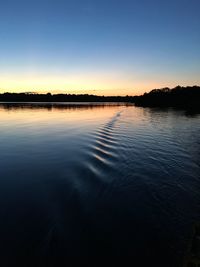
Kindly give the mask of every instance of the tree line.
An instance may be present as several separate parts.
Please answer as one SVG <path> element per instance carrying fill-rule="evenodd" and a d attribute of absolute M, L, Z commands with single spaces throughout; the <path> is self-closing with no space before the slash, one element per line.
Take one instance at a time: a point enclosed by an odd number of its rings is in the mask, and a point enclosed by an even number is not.
<path fill-rule="evenodd" d="M 160 89 L 152 89 L 149 93 L 145 93 L 140 96 L 101 96 L 85 94 L 53 94 L 49 93 L 45 94 L 31 93 L 6 93 L 0 94 L 0 102 L 118 102 L 133 103 L 137 106 L 148 107 L 173 107 L 191 109 L 196 109 L 200 110 L 200 86 L 190 86 L 184 87 L 178 86 L 171 89 L 167 87 Z"/>
<path fill-rule="evenodd" d="M 173 107 L 191 109 L 196 109 L 200 110 L 200 86 L 189 86 L 185 87 L 177 86 L 177 87 L 170 89 L 169 88 L 155 89 L 151 91 L 140 96 L 137 96 L 133 97 L 133 102 L 134 102 L 136 106 L 151 107 Z"/>
<path fill-rule="evenodd" d="M 133 98 L 134 97 L 128 96 L 100 96 L 85 94 L 53 94 L 49 93 L 45 94 L 29 93 L 2 93 L 4 94 L 0 94 L 0 102 L 131 102 Z"/>

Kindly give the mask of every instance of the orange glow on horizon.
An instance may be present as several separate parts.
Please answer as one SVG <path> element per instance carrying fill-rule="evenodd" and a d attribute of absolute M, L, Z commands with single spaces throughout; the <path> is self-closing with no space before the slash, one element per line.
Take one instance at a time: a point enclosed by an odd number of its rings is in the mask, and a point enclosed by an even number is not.
<path fill-rule="evenodd" d="M 59 93 L 84 94 L 107 95 L 131 95 L 140 94 L 144 92 L 146 88 L 140 86 L 140 89 L 133 89 L 139 87 L 134 85 L 131 81 L 122 81 L 118 79 L 108 78 L 95 77 L 91 78 L 86 77 L 69 77 L 69 78 L 61 76 L 62 77 L 38 77 L 30 76 L 28 77 L 12 76 L 9 75 L 0 79 L 0 92 L 28 92 L 47 93 L 49 92 L 54 94 Z"/>
<path fill-rule="evenodd" d="M 171 81 L 164 83 L 154 81 L 140 80 L 141 81 L 136 80 L 126 79 L 121 77 L 117 77 L 109 76 L 105 77 L 102 75 L 81 75 L 66 77 L 68 76 L 59 76 L 23 75 L 5 75 L 0 77 L 0 93 L 9 92 L 17 92 L 15 93 L 23 92 L 46 93 L 51 92 L 49 93 L 55 94 L 59 93 L 80 94 L 86 94 L 103 95 L 108 96 L 112 95 L 114 96 L 119 95 L 123 96 L 128 95 L 132 96 L 136 95 L 140 95 L 151 90 L 156 88 L 171 87 L 177 86 L 179 83 Z M 186 82 L 180 85 L 188 85 L 188 83 Z"/>

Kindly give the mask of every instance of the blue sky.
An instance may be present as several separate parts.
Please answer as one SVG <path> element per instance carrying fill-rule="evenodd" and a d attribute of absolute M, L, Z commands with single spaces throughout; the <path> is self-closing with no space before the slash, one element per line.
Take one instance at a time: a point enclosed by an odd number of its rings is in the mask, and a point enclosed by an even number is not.
<path fill-rule="evenodd" d="M 63 0 L 42 0 L 38 1 L 22 0 L 0 0 L 0 91 L 39 91 L 87 93 L 108 94 L 137 94 L 157 87 L 200 84 L 200 1 L 194 0 L 176 0 L 172 1 L 144 0 L 119 0 L 92 0 L 86 1 L 75 0 L 71 1 Z"/>

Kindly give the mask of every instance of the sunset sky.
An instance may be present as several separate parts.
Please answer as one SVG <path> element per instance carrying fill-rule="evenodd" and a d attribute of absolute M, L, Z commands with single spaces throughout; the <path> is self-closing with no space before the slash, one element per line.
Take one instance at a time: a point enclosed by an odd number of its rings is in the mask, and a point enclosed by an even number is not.
<path fill-rule="evenodd" d="M 0 92 L 40 92 L 89 93 L 101 95 L 136 95 L 152 89 L 168 86 L 172 87 L 178 85 L 200 85 L 200 0 L 194 0 L 114 0 L 2 0 L 0 4 Z"/>

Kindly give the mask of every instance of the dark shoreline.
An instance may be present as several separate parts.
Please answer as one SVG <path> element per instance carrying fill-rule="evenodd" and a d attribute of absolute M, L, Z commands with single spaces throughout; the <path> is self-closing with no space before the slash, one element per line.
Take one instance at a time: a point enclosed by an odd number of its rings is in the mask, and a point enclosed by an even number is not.
<path fill-rule="evenodd" d="M 4 94 L 0 94 L 0 102 L 133 102 L 133 96 L 102 96 L 83 94 L 76 95 L 74 94 L 53 94 L 49 93 L 45 94 L 25 93 L 2 93 Z"/>
<path fill-rule="evenodd" d="M 135 96 L 133 100 L 133 101 L 136 106 L 145 107 L 150 107 L 167 108 L 172 107 L 170 108 L 184 109 L 189 110 L 200 111 L 200 88 L 199 86 L 187 87 L 182 87 L 178 86 L 172 89 L 167 88 L 159 89 L 155 89 L 151 91 L 148 93 L 146 93 L 141 96 Z"/>
<path fill-rule="evenodd" d="M 177 86 L 177 87 L 170 89 L 169 88 L 155 89 L 151 91 L 140 96 L 102 96 L 83 94 L 76 95 L 74 94 L 53 94 L 49 93 L 45 94 L 27 93 L 6 93 L 0 94 L 0 104 L 4 104 L 9 106 L 14 105 L 23 105 L 37 103 L 42 105 L 42 103 L 48 103 L 48 105 L 55 105 L 62 102 L 68 105 L 76 104 L 78 107 L 88 102 L 88 105 L 93 105 L 96 103 L 97 105 L 105 103 L 116 103 L 133 104 L 139 107 L 162 108 L 169 108 L 180 109 L 188 111 L 192 113 L 200 113 L 200 86 L 189 86 L 185 87 Z"/>

